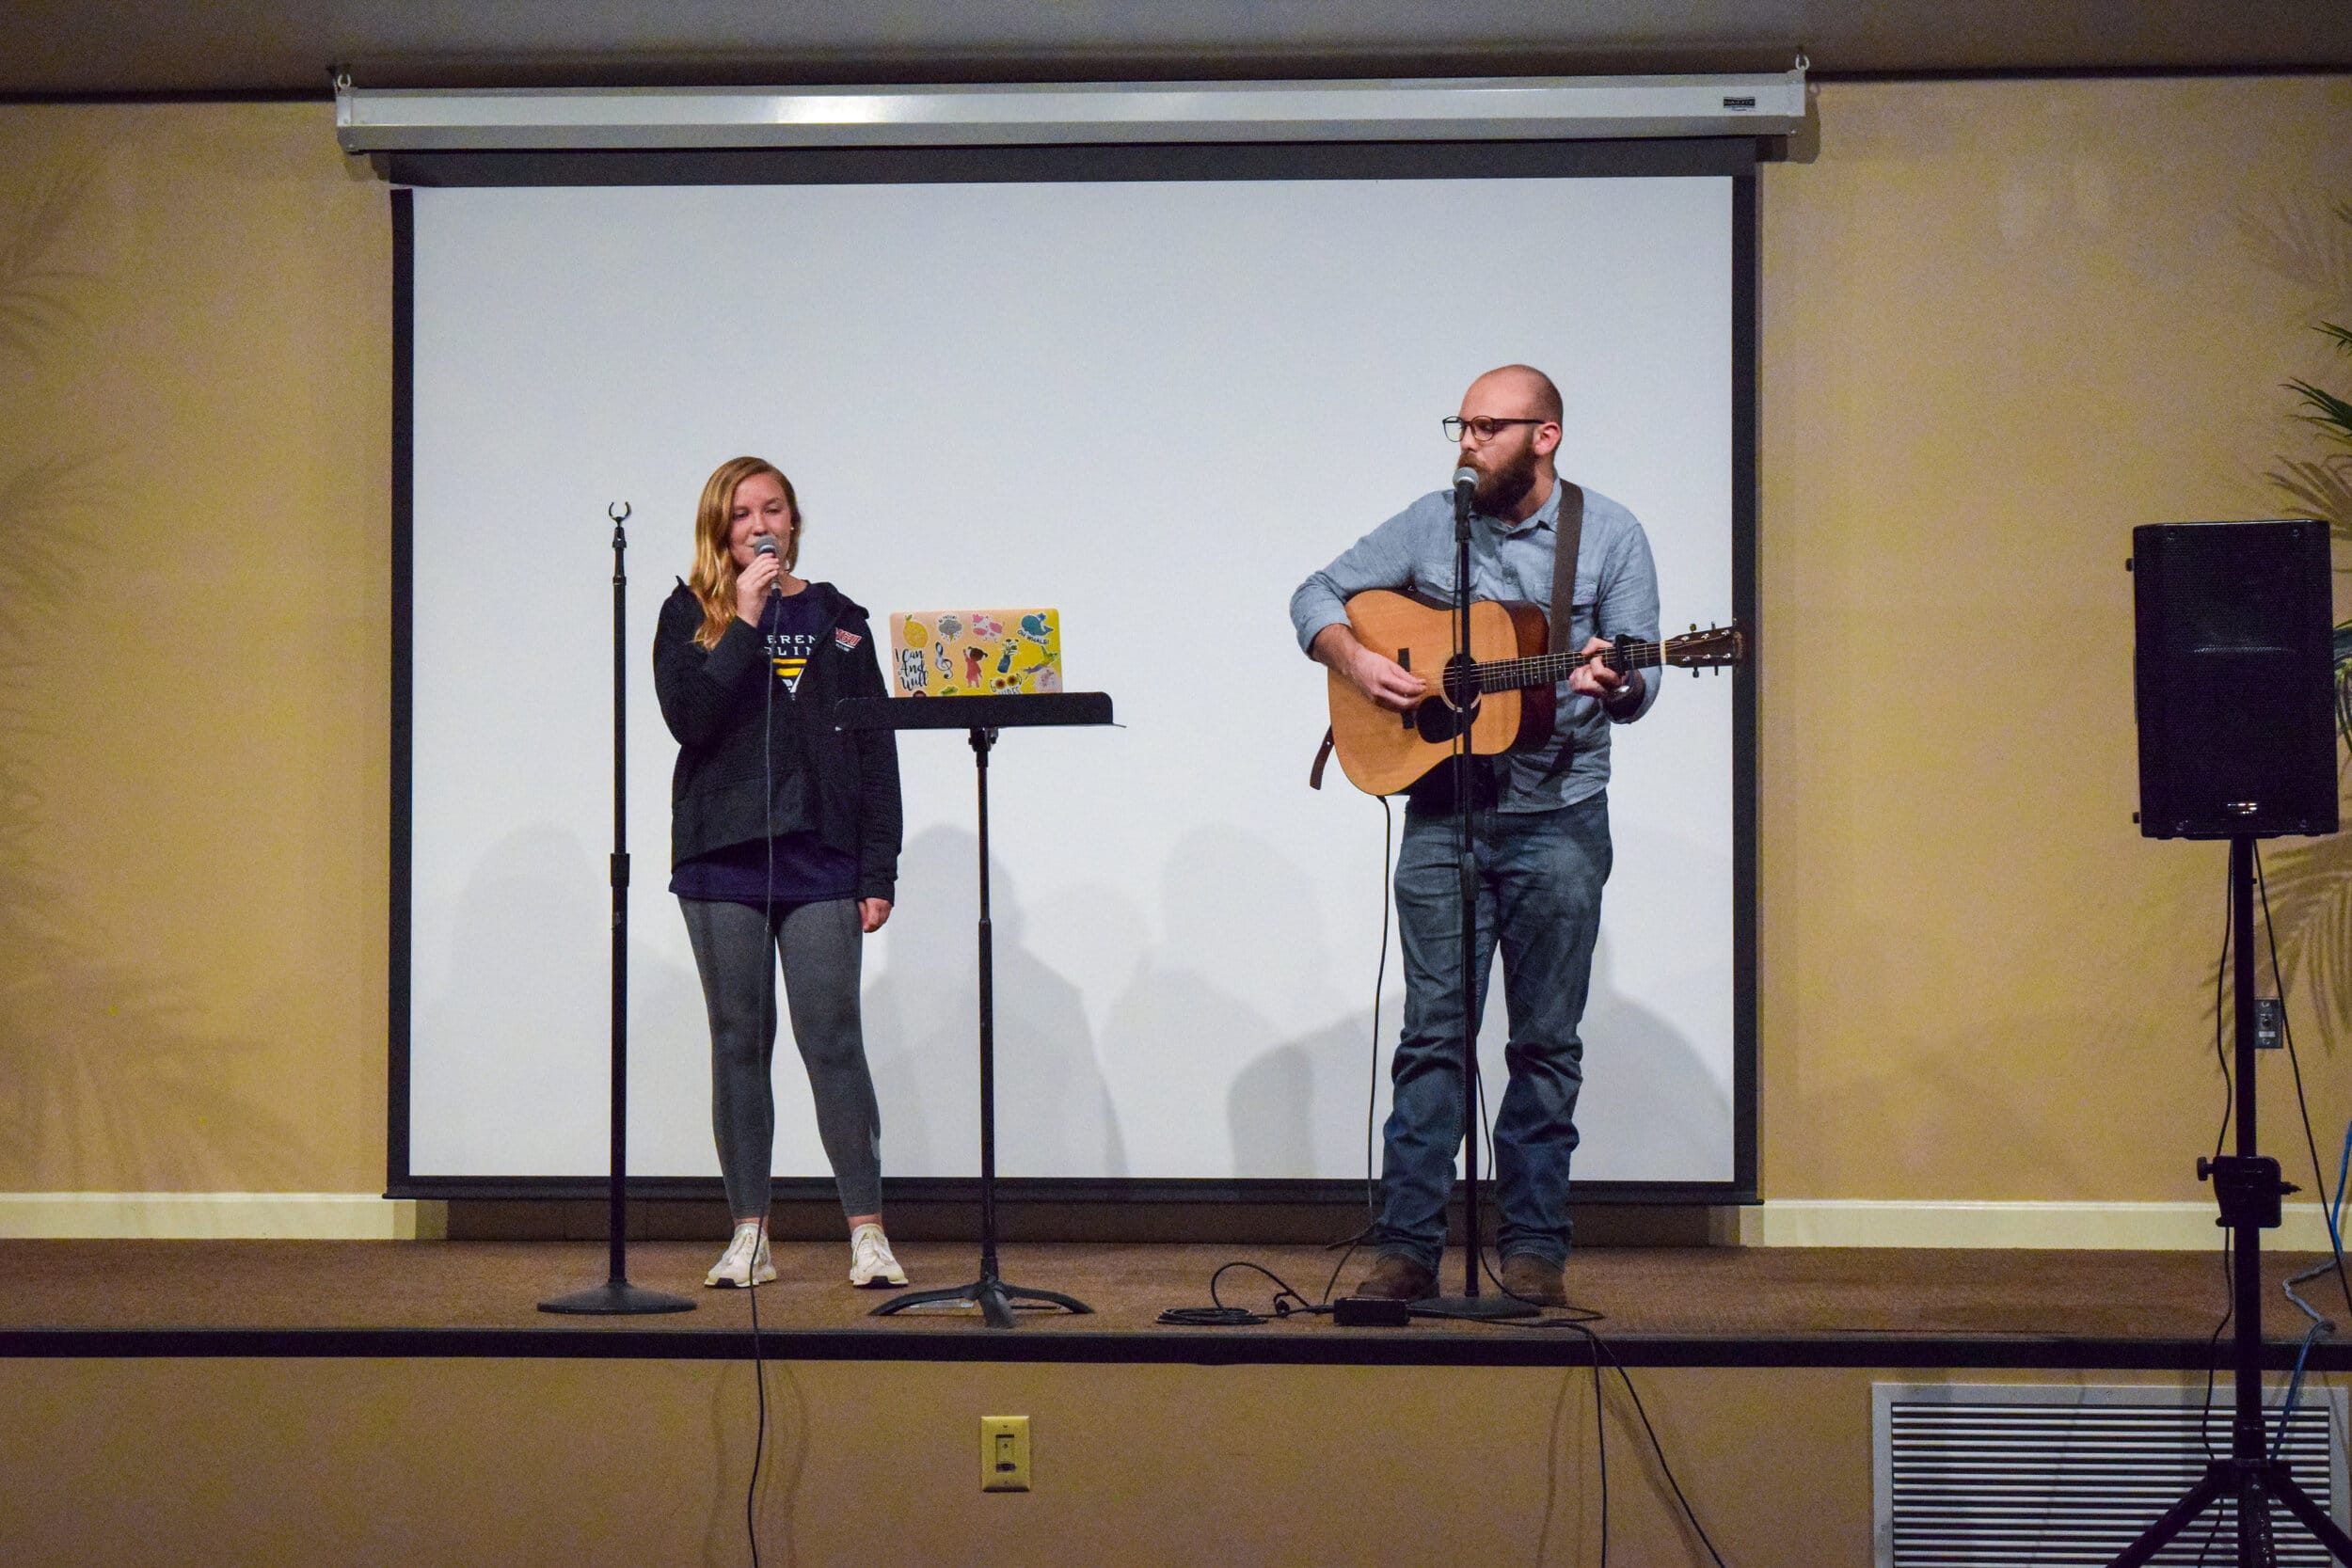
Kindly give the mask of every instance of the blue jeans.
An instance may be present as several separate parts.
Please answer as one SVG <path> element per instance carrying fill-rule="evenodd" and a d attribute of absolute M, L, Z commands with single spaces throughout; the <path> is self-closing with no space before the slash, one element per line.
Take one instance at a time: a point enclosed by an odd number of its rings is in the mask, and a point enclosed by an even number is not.
<path fill-rule="evenodd" d="M 1568 1173 L 1578 1136 L 1573 1117 L 1582 1078 L 1579 1024 L 1585 1006 L 1603 886 L 1613 864 L 1606 797 L 1600 794 L 1555 811 L 1527 814 L 1475 809 L 1470 815 L 1476 872 L 1475 1013 L 1483 1010 L 1486 981 L 1500 940 L 1508 1026 L 1508 1082 L 1493 1124 L 1494 1178 L 1500 1196 L 1499 1251 L 1564 1263 L 1569 1245 Z M 1394 877 L 1406 987 L 1403 1031 L 1392 1067 L 1392 1111 L 1385 1128 L 1384 1208 L 1375 1245 L 1437 1270 L 1443 1251 L 1446 1210 L 1462 1137 L 1459 817 L 1408 812 Z"/>

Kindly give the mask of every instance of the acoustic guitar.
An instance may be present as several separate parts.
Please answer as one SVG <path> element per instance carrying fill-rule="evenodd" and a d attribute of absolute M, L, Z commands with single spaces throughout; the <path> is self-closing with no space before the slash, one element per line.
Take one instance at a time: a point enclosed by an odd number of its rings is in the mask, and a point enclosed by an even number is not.
<path fill-rule="evenodd" d="M 1389 590 L 1371 590 L 1347 600 L 1348 620 L 1359 642 L 1413 672 L 1435 678 L 1431 694 L 1402 714 L 1379 707 L 1334 671 L 1327 676 L 1332 743 L 1347 779 L 1364 792 L 1386 796 L 1402 791 L 1451 756 L 1466 720 L 1473 754 L 1487 755 L 1542 745 L 1553 733 L 1556 686 L 1578 665 L 1597 659 L 1619 673 L 1663 665 L 1696 670 L 1737 665 L 1744 656 L 1744 635 L 1738 626 L 1696 628 L 1658 644 L 1626 636 L 1591 659 L 1572 652 L 1548 653 L 1549 626 L 1539 609 L 1524 602 L 1474 600 L 1470 608 L 1470 646 L 1468 657 L 1456 656 L 1453 607 L 1440 600 Z"/>

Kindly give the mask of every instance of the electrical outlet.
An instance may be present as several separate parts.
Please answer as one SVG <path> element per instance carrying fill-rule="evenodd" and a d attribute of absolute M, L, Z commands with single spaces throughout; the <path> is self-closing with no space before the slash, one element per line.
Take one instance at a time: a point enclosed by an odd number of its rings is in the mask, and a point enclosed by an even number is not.
<path fill-rule="evenodd" d="M 2282 1000 L 2275 998 L 2261 998 L 2256 1001 L 2255 1017 L 2255 1044 L 2258 1049 L 2278 1049 L 2283 1044 L 2284 1022 L 2284 1008 Z"/>
<path fill-rule="evenodd" d="M 1030 1488 L 1030 1448 L 1029 1418 L 1025 1416 L 982 1416 L 980 1422 L 981 1487 L 983 1491 L 1027 1492 Z"/>

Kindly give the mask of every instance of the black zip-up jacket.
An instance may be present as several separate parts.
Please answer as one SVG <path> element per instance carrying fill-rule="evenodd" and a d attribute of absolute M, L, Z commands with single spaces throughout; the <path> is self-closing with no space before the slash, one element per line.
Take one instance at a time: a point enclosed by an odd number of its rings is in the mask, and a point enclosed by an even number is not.
<path fill-rule="evenodd" d="M 704 618 L 701 604 L 681 581 L 661 609 L 653 649 L 656 691 L 665 721 L 681 747 L 673 777 L 673 863 L 766 835 L 770 822 L 791 812 L 771 813 L 768 792 L 771 768 L 760 745 L 767 721 L 764 685 L 774 680 L 758 630 L 733 616 L 715 648 L 705 650 L 692 640 Z M 838 699 L 887 695 L 867 612 L 828 582 L 811 582 L 803 592 L 818 596 L 825 614 L 797 694 L 772 702 L 773 754 L 779 760 L 798 755 L 803 766 L 772 775 L 780 804 L 786 789 L 801 789 L 803 813 L 825 844 L 857 858 L 859 898 L 893 899 L 902 832 L 902 811 L 894 735 L 889 730 L 835 731 L 831 718 Z"/>

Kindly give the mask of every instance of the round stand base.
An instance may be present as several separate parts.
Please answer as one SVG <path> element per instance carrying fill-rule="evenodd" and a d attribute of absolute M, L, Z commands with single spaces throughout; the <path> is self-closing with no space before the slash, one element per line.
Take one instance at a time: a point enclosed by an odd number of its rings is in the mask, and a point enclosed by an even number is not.
<path fill-rule="evenodd" d="M 538 1310 L 564 1314 L 618 1315 L 667 1313 L 695 1310 L 697 1304 L 687 1297 L 636 1287 L 622 1279 L 539 1302 Z"/>
<path fill-rule="evenodd" d="M 1411 1303 L 1408 1307 L 1409 1316 L 1420 1318 L 1482 1321 L 1539 1317 L 1541 1309 L 1534 1305 L 1503 1295 L 1481 1296 L 1452 1295 L 1428 1298 Z"/>

